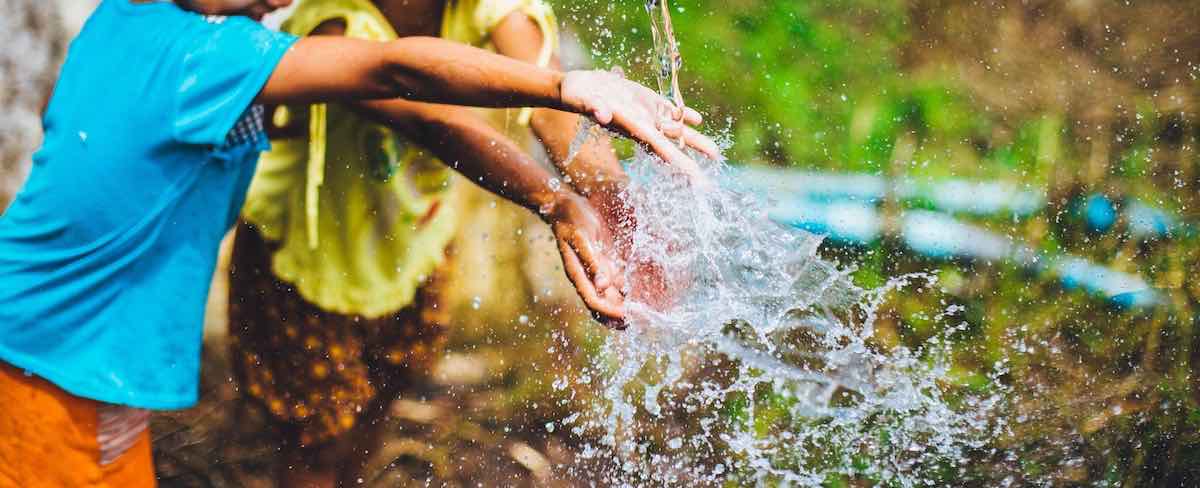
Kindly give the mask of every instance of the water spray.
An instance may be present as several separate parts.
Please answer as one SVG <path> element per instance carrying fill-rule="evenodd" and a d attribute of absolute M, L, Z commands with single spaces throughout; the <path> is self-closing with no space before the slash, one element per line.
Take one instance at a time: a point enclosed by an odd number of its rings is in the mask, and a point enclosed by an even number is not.
<path fill-rule="evenodd" d="M 988 414 L 1000 397 L 983 395 L 965 400 L 959 409 L 943 393 L 948 366 L 939 356 L 937 341 L 926 350 L 878 347 L 874 337 L 875 317 L 890 292 L 905 287 L 933 290 L 936 277 L 911 275 L 894 278 L 881 288 L 866 291 L 854 285 L 850 270 L 818 254 L 821 237 L 772 222 L 764 195 L 721 184 L 693 186 L 642 151 L 626 164 L 631 179 L 623 197 L 633 210 L 636 224 L 628 237 L 628 270 L 660 269 L 663 286 L 635 287 L 625 301 L 630 330 L 608 336 L 603 352 L 578 380 L 584 384 L 603 377 L 603 404 L 593 412 L 564 419 L 573 431 L 598 433 L 599 445 L 588 446 L 584 458 L 611 461 L 609 471 L 598 474 L 605 484 L 719 485 L 731 480 L 757 484 L 817 486 L 854 465 L 854 473 L 903 487 L 928 484 L 934 471 L 967 463 L 967 451 L 978 448 L 990 429 Z M 684 105 L 679 85 L 680 56 L 667 0 L 646 0 L 654 44 L 655 73 L 660 93 L 681 110 Z M 703 177 L 714 182 L 731 181 L 731 169 L 722 162 L 697 158 Z M 571 146 L 573 154 L 587 137 L 587 125 Z M 955 312 L 948 310 L 937 316 L 947 321 Z M 669 300 L 654 295 L 666 289 Z M 660 428 L 675 421 L 674 430 Z"/>

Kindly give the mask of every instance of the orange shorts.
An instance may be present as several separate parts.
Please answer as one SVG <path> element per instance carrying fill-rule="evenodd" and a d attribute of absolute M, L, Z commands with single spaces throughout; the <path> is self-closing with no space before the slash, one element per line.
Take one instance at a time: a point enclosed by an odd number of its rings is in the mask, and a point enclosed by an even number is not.
<path fill-rule="evenodd" d="M 36 376 L 30 376 L 7 364 L 0 362 L 0 488 L 19 487 L 152 488 L 156 485 L 145 411 L 111 405 L 75 396 Z"/>

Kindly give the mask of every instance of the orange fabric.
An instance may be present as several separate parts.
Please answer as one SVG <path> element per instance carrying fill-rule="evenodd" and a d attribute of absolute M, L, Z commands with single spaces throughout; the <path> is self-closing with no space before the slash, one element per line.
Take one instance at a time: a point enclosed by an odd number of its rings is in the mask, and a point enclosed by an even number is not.
<path fill-rule="evenodd" d="M 5 363 L 0 363 L 0 488 L 80 487 L 85 488 L 152 488 L 156 486 L 148 430 L 143 430 L 135 444 L 109 465 L 101 465 L 97 433 L 100 403 L 72 395 L 36 376 L 29 376 Z"/>

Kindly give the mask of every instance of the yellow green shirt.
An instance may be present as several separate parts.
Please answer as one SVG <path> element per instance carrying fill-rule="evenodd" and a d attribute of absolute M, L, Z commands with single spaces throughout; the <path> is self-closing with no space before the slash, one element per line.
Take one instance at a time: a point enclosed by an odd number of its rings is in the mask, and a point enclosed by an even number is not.
<path fill-rule="evenodd" d="M 455 234 L 458 221 L 450 170 L 413 143 L 341 106 L 320 104 L 307 107 L 283 107 L 274 114 L 277 123 L 292 118 L 307 119 L 308 137 L 272 140 L 272 150 L 262 155 L 242 215 L 279 246 L 271 260 L 276 276 L 294 285 L 301 296 L 328 311 L 374 317 L 392 313 L 410 304 L 420 284 L 444 258 L 444 250 Z M 553 12 L 540 0 L 448 0 L 443 18 L 442 37 L 480 47 L 490 47 L 489 32 L 509 14 L 521 10 L 537 22 L 546 40 L 538 64 L 546 65 L 557 43 Z M 346 24 L 346 37 L 383 41 L 398 38 L 393 28 L 369 0 L 305 0 L 281 28 L 294 35 L 307 35 L 327 20 L 340 19 Z M 523 110 L 518 121 L 527 123 L 529 110 Z"/>

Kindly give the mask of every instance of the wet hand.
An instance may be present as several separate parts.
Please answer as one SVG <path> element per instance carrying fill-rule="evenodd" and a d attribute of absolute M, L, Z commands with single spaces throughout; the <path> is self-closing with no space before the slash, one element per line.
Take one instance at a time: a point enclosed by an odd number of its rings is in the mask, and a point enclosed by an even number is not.
<path fill-rule="evenodd" d="M 715 142 L 690 127 L 702 123 L 702 117 L 694 109 L 677 107 L 670 101 L 646 87 L 625 79 L 619 72 L 591 71 L 571 71 L 564 76 L 560 88 L 562 102 L 572 110 L 589 116 L 606 128 L 630 137 L 646 146 L 669 164 L 684 172 L 694 181 L 704 181 L 699 165 L 676 145 L 672 139 L 682 140 L 686 145 L 713 159 L 723 159 Z"/>
<path fill-rule="evenodd" d="M 626 327 L 624 320 L 624 296 L 622 291 L 625 286 L 624 272 L 616 257 L 611 235 L 606 229 L 596 211 L 581 197 L 572 193 L 564 193 L 550 209 L 543 213 L 543 217 L 552 228 L 563 260 L 565 272 L 596 320 L 613 329 L 622 330 Z"/>
<path fill-rule="evenodd" d="M 681 292 L 690 286 L 690 278 L 677 272 L 669 273 L 665 263 L 636 258 L 632 254 L 634 234 L 639 227 L 633 207 L 625 199 L 622 185 L 611 185 L 593 192 L 587 197 L 590 205 L 598 211 L 616 247 L 616 254 L 624 265 L 628 282 L 621 287 L 623 300 L 632 300 L 658 311 L 666 311 L 678 301 Z M 679 252 L 680 242 L 660 236 L 656 238 L 669 241 L 668 249 Z"/>

